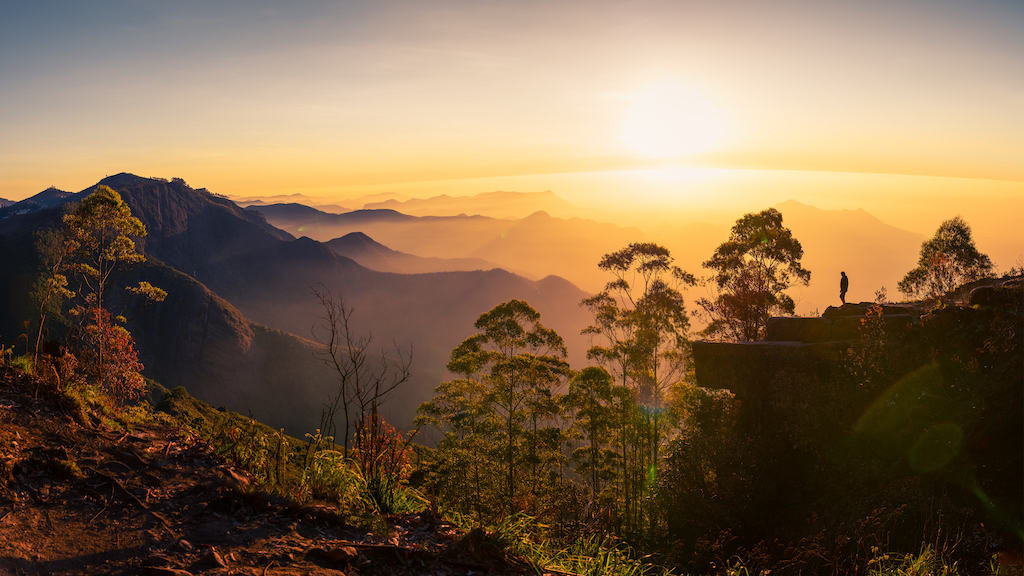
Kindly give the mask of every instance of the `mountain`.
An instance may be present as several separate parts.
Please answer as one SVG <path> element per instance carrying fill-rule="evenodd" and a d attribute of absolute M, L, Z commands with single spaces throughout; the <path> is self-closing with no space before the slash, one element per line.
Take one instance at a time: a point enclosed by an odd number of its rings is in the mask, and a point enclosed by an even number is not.
<path fill-rule="evenodd" d="M 413 349 L 413 378 L 405 391 L 390 401 L 385 412 L 402 427 L 410 424 L 416 407 L 431 396 L 434 386 L 444 378 L 449 351 L 472 332 L 475 318 L 499 303 L 515 297 L 527 300 L 542 313 L 544 322 L 564 336 L 576 362 L 582 362 L 586 344 L 579 332 L 590 320 L 578 304 L 586 294 L 569 282 L 547 279 L 538 283 L 502 270 L 399 274 L 372 271 L 311 238 L 296 238 L 270 225 L 257 210 L 241 208 L 229 200 L 189 187 L 182 181 L 168 181 L 122 174 L 100 181 L 116 189 L 150 233 L 138 243 L 153 265 L 131 270 L 126 279 L 145 279 L 188 296 L 161 309 L 162 303 L 138 317 L 140 347 L 154 377 L 169 379 L 164 385 L 184 385 L 202 398 L 215 403 L 228 399 L 227 405 L 242 412 L 259 407 L 264 420 L 312 430 L 319 421 L 319 403 L 328 399 L 320 380 L 313 326 L 319 322 L 323 312 L 311 289 L 321 285 L 344 297 L 360 334 L 372 333 L 376 344 Z M 0 230 L 9 254 L 31 253 L 31 231 L 58 220 L 59 210 L 54 209 L 3 221 Z M 34 268 L 30 261 L 11 274 L 6 296 L 27 292 Z M 20 315 L 31 308 L 20 302 L 2 315 L 9 334 L 17 334 Z M 377 212 L 340 215 L 349 222 L 376 218 Z M 385 211 L 385 219 L 413 218 Z M 69 198 L 80 198 L 92 191 L 91 187 Z M 182 366 L 196 361 L 200 367 Z"/>
<path fill-rule="evenodd" d="M 349 209 L 334 203 L 324 202 L 317 198 L 302 194 L 296 193 L 294 194 L 269 196 L 263 197 L 246 197 L 238 198 L 224 197 L 243 207 L 272 205 L 275 204 L 300 204 L 313 207 L 327 212 L 340 213 L 349 211 Z"/>
<path fill-rule="evenodd" d="M 213 404 L 252 414 L 276 427 L 284 427 L 299 436 L 310 428 L 310 414 L 318 414 L 326 396 L 335 390 L 335 375 L 315 359 L 323 347 L 308 340 L 252 322 L 233 306 L 197 281 L 151 257 L 147 261 L 113 277 L 112 285 L 129 285 L 145 280 L 166 290 L 169 295 L 161 304 L 146 303 L 113 290 L 108 293 L 108 303 L 114 311 L 127 317 L 147 376 L 169 387 L 184 386 L 193 394 Z M 55 225 L 60 210 L 51 209 L 33 215 L 37 227 L 0 227 L 0 257 L 5 263 L 4 281 L 0 285 L 0 324 L 0 342 L 18 342 L 26 310 L 36 309 L 28 295 L 37 267 L 31 231 L 39 227 Z"/>
<path fill-rule="evenodd" d="M 296 235 L 301 234 L 324 241 L 354 232 L 361 232 L 396 250 L 424 257 L 481 259 L 539 278 L 555 272 L 587 290 L 598 291 L 610 278 L 596 266 L 603 255 L 637 241 L 647 239 L 648 235 L 635 228 L 577 218 L 556 218 L 544 212 L 537 212 L 521 219 L 501 219 L 483 216 L 411 216 L 389 209 L 361 210 L 338 215 L 329 214 L 307 208 L 303 210 L 278 206 L 249 208 L 263 214 L 269 222 Z"/>
<path fill-rule="evenodd" d="M 391 209 L 407 214 L 419 216 L 453 216 L 462 214 L 479 215 L 508 219 L 522 218 L 539 211 L 543 211 L 559 216 L 570 216 L 576 212 L 575 207 L 550 191 L 538 192 L 518 192 L 496 191 L 467 196 L 440 195 L 424 199 L 416 198 L 402 201 L 395 199 L 365 204 L 364 209 Z"/>
<path fill-rule="evenodd" d="M 481 259 L 465 258 L 461 259 L 429 258 L 421 257 L 393 250 L 377 242 L 362 232 L 353 232 L 324 243 L 337 254 L 351 259 L 363 266 L 374 270 L 407 274 L 466 270 L 489 270 L 497 267 L 496 265 Z"/>
<path fill-rule="evenodd" d="M 73 193 L 58 189 L 53 186 L 41 192 L 24 200 L 16 202 L 4 201 L 0 203 L 0 220 L 16 215 L 29 213 L 57 206 L 65 202 Z"/>
<path fill-rule="evenodd" d="M 0 198 L 0 209 L 13 205 L 16 202 L 2 198 Z"/>
<path fill-rule="evenodd" d="M 801 243 L 804 249 L 803 266 L 813 272 L 810 286 L 797 288 L 792 291 L 799 313 L 822 311 L 829 305 L 838 305 L 840 272 L 845 271 L 850 279 L 850 289 L 846 300 L 853 302 L 874 300 L 874 292 L 885 285 L 890 299 L 898 298 L 897 283 L 916 263 L 923 236 L 888 224 L 864 210 L 824 210 L 794 201 L 786 201 L 777 206 L 784 219 L 784 223 Z"/>

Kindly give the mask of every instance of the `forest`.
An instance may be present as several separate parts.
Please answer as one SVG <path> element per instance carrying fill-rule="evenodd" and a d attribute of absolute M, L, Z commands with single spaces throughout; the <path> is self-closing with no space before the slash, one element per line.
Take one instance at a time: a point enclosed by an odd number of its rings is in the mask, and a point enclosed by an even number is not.
<path fill-rule="evenodd" d="M 813 272 L 802 267 L 803 247 L 774 208 L 741 216 L 698 273 L 681 269 L 667 248 L 651 242 L 632 243 L 600 258 L 605 288 L 578 303 L 589 314 L 587 365 L 570 365 L 564 340 L 526 299 L 512 298 L 482 311 L 449 355 L 445 378 L 418 409 L 414 428 L 402 431 L 384 419 L 385 406 L 408 386 L 414 350 L 379 345 L 344 292 L 325 285 L 313 288 L 320 312 L 314 353 L 334 382 L 323 403 L 319 428 L 300 437 L 207 407 L 180 388 L 169 391 L 147 378 L 127 312 L 159 308 L 175 289 L 129 273 L 144 262 L 146 227 L 117 192 L 103 185 L 65 208 L 56 225 L 33 231 L 32 314 L 23 314 L 21 340 L 2 344 L 2 362 L 34 374 L 54 390 L 79 398 L 99 398 L 114 413 L 146 406 L 173 415 L 248 472 L 262 491 L 296 502 L 331 502 L 354 522 L 386 523 L 397 514 L 429 510 L 466 530 L 483 529 L 503 547 L 554 573 L 621 574 L 807 574 L 1000 573 L 1024 536 L 1022 386 L 1024 283 L 1019 269 L 998 276 L 990 259 L 976 249 L 970 227 L 959 217 L 948 220 L 921 247 L 918 263 L 898 285 L 907 302 L 891 303 L 882 289 L 871 302 L 830 307 L 821 318 L 796 319 L 790 287 L 808 283 Z M 687 299 L 689 288 L 707 286 L 707 296 Z"/>

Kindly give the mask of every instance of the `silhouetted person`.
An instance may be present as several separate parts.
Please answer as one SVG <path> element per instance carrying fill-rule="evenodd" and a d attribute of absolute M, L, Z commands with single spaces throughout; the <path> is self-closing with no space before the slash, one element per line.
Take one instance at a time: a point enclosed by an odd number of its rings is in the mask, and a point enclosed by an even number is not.
<path fill-rule="evenodd" d="M 845 272 L 841 272 L 840 291 L 840 298 L 843 304 L 845 304 L 845 296 L 848 290 L 849 284 L 849 280 Z"/>

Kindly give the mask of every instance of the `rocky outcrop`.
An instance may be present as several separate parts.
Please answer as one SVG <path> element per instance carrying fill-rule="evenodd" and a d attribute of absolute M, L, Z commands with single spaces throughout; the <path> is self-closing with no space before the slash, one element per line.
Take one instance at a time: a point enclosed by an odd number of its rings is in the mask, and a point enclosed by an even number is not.
<path fill-rule="evenodd" d="M 840 307 L 830 307 L 819 317 L 777 317 L 769 319 L 764 340 L 752 342 L 721 342 L 699 341 L 692 344 L 697 382 L 705 388 L 726 389 L 744 395 L 754 394 L 777 379 L 780 372 L 784 372 L 787 380 L 803 381 L 809 386 L 828 376 L 850 344 L 860 338 L 863 323 L 871 313 L 891 337 L 904 337 L 916 326 L 920 324 L 921 309 L 913 304 L 887 304 L 878 306 L 873 303 L 847 303 Z"/>
<path fill-rule="evenodd" d="M 736 454 L 728 472 L 757 481 L 743 490 L 751 502 L 740 525 L 760 527 L 753 540 L 789 530 L 793 537 L 806 537 L 809 518 L 817 518 L 821 525 L 854 524 L 877 510 L 898 510 L 919 522 L 932 522 L 936 507 L 944 507 L 944 513 L 1011 533 L 1012 528 L 1004 519 L 1024 517 L 1020 486 L 1024 485 L 1024 301 L 1024 277 L 983 280 L 957 289 L 937 304 L 850 304 L 826 310 L 820 318 L 772 318 L 765 341 L 735 343 L 696 342 L 692 345 L 698 386 L 731 391 L 735 400 Z M 918 545 L 920 533 L 903 533 L 907 545 Z M 969 479 L 970 490 L 964 490 L 964 478 Z"/>

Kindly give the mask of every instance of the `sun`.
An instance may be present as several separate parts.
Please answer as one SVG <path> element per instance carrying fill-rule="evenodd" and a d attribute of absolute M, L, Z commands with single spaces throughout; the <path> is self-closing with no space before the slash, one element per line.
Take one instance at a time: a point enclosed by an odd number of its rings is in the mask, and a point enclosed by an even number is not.
<path fill-rule="evenodd" d="M 721 145 L 726 137 L 726 123 L 721 111 L 710 98 L 689 86 L 679 83 L 659 83 L 635 92 L 626 97 L 626 104 L 622 118 L 622 145 L 630 154 L 647 158 L 657 158 L 662 159 L 687 157 L 706 152 Z"/>

